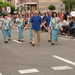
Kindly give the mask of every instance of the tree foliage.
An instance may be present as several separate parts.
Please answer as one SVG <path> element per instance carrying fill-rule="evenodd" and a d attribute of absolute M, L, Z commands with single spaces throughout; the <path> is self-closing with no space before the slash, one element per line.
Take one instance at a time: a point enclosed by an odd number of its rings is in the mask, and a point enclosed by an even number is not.
<path fill-rule="evenodd" d="M 66 10 L 69 9 L 69 0 L 62 0 L 65 5 L 65 8 Z M 70 0 L 70 9 L 71 9 L 75 8 L 75 0 Z"/>
<path fill-rule="evenodd" d="M 11 14 L 13 14 L 15 10 L 15 7 L 11 4 L 7 2 L 2 2 L 1 0 L 0 5 L 0 14 L 1 12 L 3 7 L 5 7 L 5 8 L 9 6 L 10 8 L 11 6 Z"/>
<path fill-rule="evenodd" d="M 49 5 L 48 9 L 51 10 L 55 10 L 56 9 L 54 5 Z"/>
<path fill-rule="evenodd" d="M 3 1 L 1 0 L 0 0 L 1 3 Z"/>

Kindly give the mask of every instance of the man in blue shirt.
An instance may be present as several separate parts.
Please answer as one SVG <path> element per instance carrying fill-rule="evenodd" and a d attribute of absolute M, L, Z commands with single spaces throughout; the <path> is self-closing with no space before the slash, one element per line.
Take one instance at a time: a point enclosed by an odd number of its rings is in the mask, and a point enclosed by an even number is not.
<path fill-rule="evenodd" d="M 46 19 L 48 32 L 48 42 L 51 42 L 51 34 L 50 25 L 49 27 L 50 23 L 50 22 L 52 18 L 52 11 L 50 9 L 48 12 L 48 15 Z"/>
<path fill-rule="evenodd" d="M 37 33 L 37 37 L 38 43 L 37 45 L 40 45 L 40 36 L 41 24 L 42 20 L 40 15 L 39 14 L 37 10 L 35 10 L 34 15 L 31 17 L 30 22 L 32 25 L 32 46 L 35 46 L 35 33 Z"/>

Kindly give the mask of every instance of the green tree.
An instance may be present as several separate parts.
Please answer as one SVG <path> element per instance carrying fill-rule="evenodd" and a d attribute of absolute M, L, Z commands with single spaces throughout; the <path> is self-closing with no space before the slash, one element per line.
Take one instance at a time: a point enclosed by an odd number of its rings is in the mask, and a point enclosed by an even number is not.
<path fill-rule="evenodd" d="M 62 0 L 65 5 L 65 8 L 66 10 L 69 9 L 69 4 L 70 4 L 70 9 L 71 9 L 75 8 L 75 0 L 70 0 L 70 3 L 69 3 L 69 0 Z"/>
<path fill-rule="evenodd" d="M 0 0 L 1 3 L 3 1 L 1 0 Z"/>
<path fill-rule="evenodd" d="M 49 5 L 48 9 L 51 10 L 55 10 L 57 8 L 53 5 Z"/>
<path fill-rule="evenodd" d="M 11 6 L 11 14 L 13 14 L 15 10 L 15 7 L 11 4 L 7 2 L 0 2 L 0 14 L 1 12 L 3 7 L 5 7 L 5 8 L 9 6 L 10 8 Z"/>

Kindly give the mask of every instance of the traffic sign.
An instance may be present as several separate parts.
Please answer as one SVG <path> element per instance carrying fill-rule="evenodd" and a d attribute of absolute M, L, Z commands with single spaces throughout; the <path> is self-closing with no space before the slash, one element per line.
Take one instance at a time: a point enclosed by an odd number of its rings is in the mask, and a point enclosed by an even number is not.
<path fill-rule="evenodd" d="M 7 12 L 10 13 L 11 11 L 11 7 L 7 7 Z"/>

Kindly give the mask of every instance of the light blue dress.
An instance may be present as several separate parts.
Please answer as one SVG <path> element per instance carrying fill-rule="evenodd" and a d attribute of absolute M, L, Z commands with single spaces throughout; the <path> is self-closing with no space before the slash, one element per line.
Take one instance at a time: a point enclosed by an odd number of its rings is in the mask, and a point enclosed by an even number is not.
<path fill-rule="evenodd" d="M 32 25 L 29 29 L 30 35 L 30 40 L 32 40 Z M 28 18 L 28 24 L 30 24 L 30 18 Z"/>
<path fill-rule="evenodd" d="M 52 41 L 57 42 L 58 40 L 58 34 L 60 25 L 59 22 L 59 18 L 57 16 L 56 18 L 52 18 L 51 22 L 50 26 L 51 24 L 52 36 Z"/>
<path fill-rule="evenodd" d="M 12 25 L 15 23 L 12 22 L 12 18 L 8 17 L 9 25 L 9 38 L 11 38 L 12 29 Z"/>
<path fill-rule="evenodd" d="M 16 26 L 18 27 L 19 35 L 19 39 L 22 39 L 23 38 L 23 34 L 24 22 L 22 18 L 21 19 L 17 18 L 16 21 Z"/>
<path fill-rule="evenodd" d="M 3 36 L 6 41 L 8 39 L 9 31 L 9 21 L 6 19 L 2 18 L 1 21 L 1 27 Z"/>

